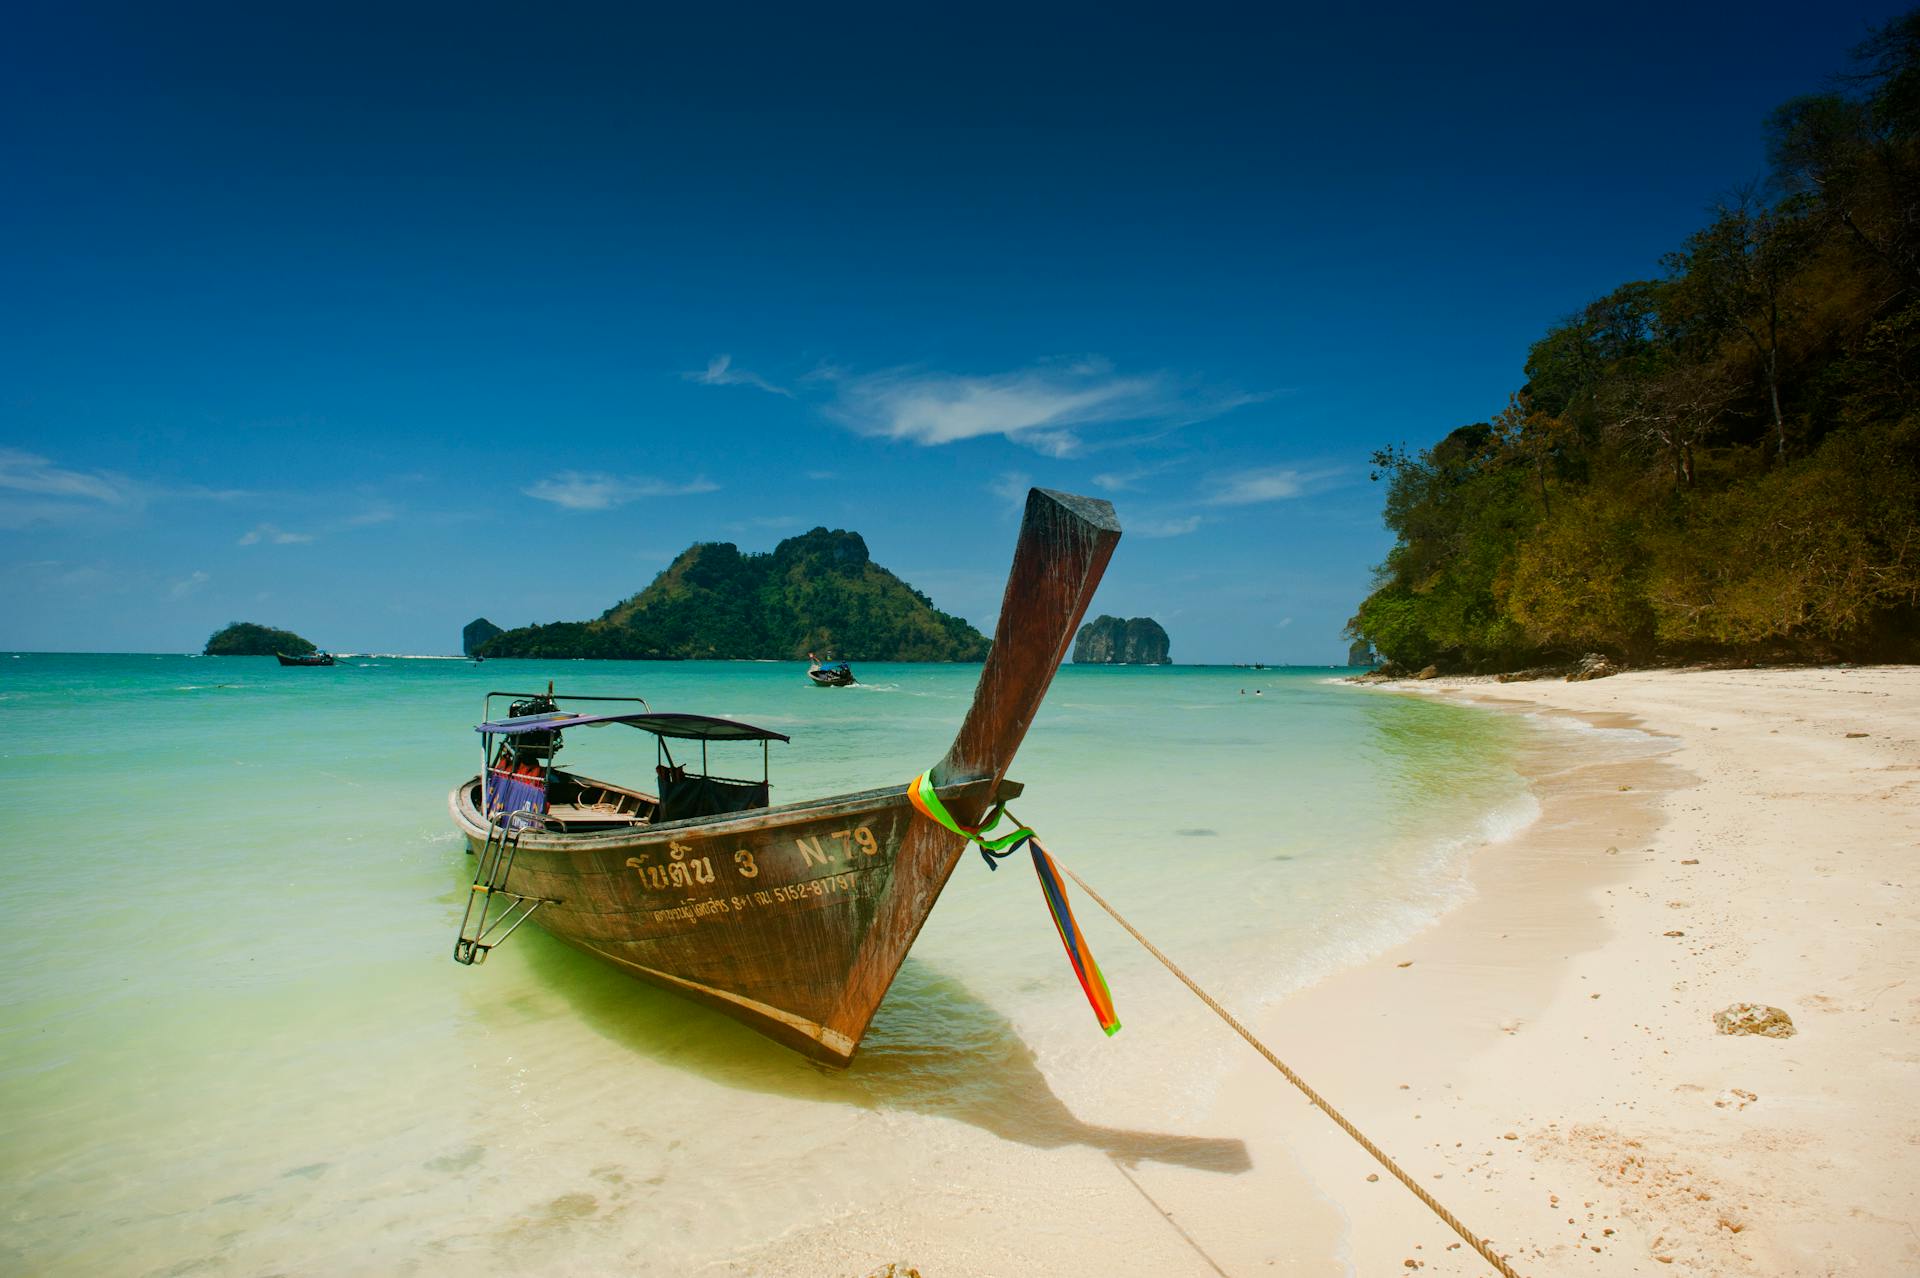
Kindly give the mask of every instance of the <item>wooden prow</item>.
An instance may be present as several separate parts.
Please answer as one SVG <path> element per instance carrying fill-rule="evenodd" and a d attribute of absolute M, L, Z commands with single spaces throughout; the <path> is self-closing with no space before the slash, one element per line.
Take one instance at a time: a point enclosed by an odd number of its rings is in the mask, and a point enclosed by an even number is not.
<path fill-rule="evenodd" d="M 980 676 L 973 703 L 948 753 L 932 772 L 937 787 L 990 777 L 993 784 L 947 798 L 948 811 L 961 823 L 972 827 L 982 820 L 1071 643 L 1121 533 L 1110 502 L 1037 489 L 1030 491 L 991 652 Z M 960 836 L 918 817 L 903 835 L 890 886 L 847 973 L 840 1000 L 823 1022 L 848 1042 L 858 1043 L 932 907 L 968 845 Z M 811 1054 L 841 1066 L 852 1058 L 822 1049 Z"/>
<path fill-rule="evenodd" d="M 976 688 L 975 698 L 950 750 L 932 773 L 937 787 L 980 778 L 1001 782 L 1072 642 L 1122 532 L 1110 502 L 1041 489 L 1031 489 L 1028 498 L 992 646 Z M 954 811 L 957 819 L 970 825 L 985 813 Z"/>

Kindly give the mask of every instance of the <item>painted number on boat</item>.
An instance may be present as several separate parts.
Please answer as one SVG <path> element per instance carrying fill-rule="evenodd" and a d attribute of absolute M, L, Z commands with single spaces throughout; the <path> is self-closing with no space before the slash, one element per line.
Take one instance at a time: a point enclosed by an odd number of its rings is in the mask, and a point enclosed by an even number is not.
<path fill-rule="evenodd" d="M 671 841 L 668 846 L 670 858 L 665 865 L 651 864 L 652 854 L 628 858 L 625 863 L 628 868 L 633 868 L 647 887 L 657 890 L 672 888 L 681 889 L 715 883 L 716 876 L 710 856 L 689 858 L 688 854 L 694 850 L 693 846 Z"/>
<path fill-rule="evenodd" d="M 825 838 L 830 841 L 838 840 L 838 847 L 823 846 L 821 836 L 797 837 L 795 842 L 802 855 L 802 869 L 816 864 L 824 866 L 829 864 L 831 855 L 836 851 L 842 863 L 854 862 L 856 851 L 867 856 L 877 855 L 879 851 L 877 841 L 868 826 L 861 826 L 853 829 L 830 832 Z"/>

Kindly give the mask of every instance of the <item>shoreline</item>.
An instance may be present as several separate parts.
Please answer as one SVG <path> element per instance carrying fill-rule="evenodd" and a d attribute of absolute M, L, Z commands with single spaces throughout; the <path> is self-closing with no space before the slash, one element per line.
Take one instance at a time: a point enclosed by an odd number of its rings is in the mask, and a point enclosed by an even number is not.
<path fill-rule="evenodd" d="M 1920 981 L 1902 989 L 1920 937 L 1920 907 L 1901 887 L 1920 835 L 1920 666 L 1638 673 L 1578 684 L 1460 678 L 1353 689 L 1447 697 L 1494 710 L 1656 735 L 1670 748 L 1657 755 L 1583 746 L 1549 725 L 1527 735 L 1518 762 L 1541 812 L 1528 828 L 1465 852 L 1466 899 L 1388 950 L 1260 1007 L 1233 1007 L 1255 1034 L 1524 1275 L 1874 1275 L 1920 1269 L 1920 1120 L 1910 1113 L 1920 1073 Z M 1178 1141 L 1218 1147 L 1211 1160 L 1074 1145 L 1045 1149 L 969 1131 L 928 1158 L 918 1190 L 885 1197 L 715 1259 L 725 1273 L 861 1275 L 916 1270 L 927 1278 L 1028 1272 L 1181 1275 L 1488 1275 L 1486 1262 L 1158 967 L 1151 986 L 1136 973 L 1131 997 L 1168 1008 L 1162 1027 L 1195 1066 L 1221 1065 L 1207 1102 L 1177 1118 Z M 1712 1012 L 1744 1000 L 1787 1009 L 1800 1033 L 1786 1040 L 1716 1034 Z M 1167 1131 L 1166 1101 L 1142 1094 L 1107 1099 L 1097 1119 L 1141 1132 Z M 1050 1080 L 1077 1113 L 1072 1079 Z"/>
<path fill-rule="evenodd" d="M 1474 897 L 1404 944 L 1288 998 L 1260 1017 L 1255 1031 L 1522 1273 L 1873 1274 L 1920 1267 L 1920 1239 L 1910 1227 L 1920 1183 L 1920 1122 L 1909 1116 L 1920 1051 L 1920 988 L 1901 998 L 1920 915 L 1899 887 L 1920 825 L 1920 667 L 1790 668 L 1775 670 L 1642 672 L 1577 684 L 1444 678 L 1374 688 L 1457 698 L 1495 710 L 1572 715 L 1597 727 L 1634 727 L 1674 741 L 1660 757 L 1611 761 L 1522 760 L 1543 812 L 1517 839 L 1477 849 L 1466 871 Z M 1345 1223 L 1346 1254 L 1327 1272 L 1484 1274 L 1488 1266 L 1412 1197 L 1348 1138 L 1251 1056 L 1222 1090 L 1214 1116 L 1272 1115 L 1249 1140 L 1256 1161 L 1284 1154 Z M 1715 1034 L 1711 1012 L 1739 1000 L 1786 1008 L 1800 1033 L 1785 1040 Z"/>

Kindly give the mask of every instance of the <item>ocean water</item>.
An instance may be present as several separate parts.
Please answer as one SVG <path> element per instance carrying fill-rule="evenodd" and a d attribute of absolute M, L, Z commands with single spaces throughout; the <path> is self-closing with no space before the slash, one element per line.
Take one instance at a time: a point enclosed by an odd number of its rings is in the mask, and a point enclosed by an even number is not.
<path fill-rule="evenodd" d="M 971 855 L 955 874 L 849 1072 L 815 1066 L 715 1014 L 630 980 L 526 927 L 477 969 L 450 959 L 472 866 L 447 818 L 446 792 L 477 769 L 481 695 L 491 689 L 645 697 L 654 708 L 733 716 L 792 735 L 772 748 L 775 802 L 906 781 L 942 754 L 970 699 L 978 666 L 864 665 L 855 689 L 813 689 L 796 664 L 487 662 L 352 656 L 333 669 L 281 669 L 269 659 L 0 653 L 0 849 L 11 887 L 0 945 L 0 1267 L 14 1273 L 183 1274 L 692 1271 L 896 1189 L 936 1150 L 994 1140 L 1242 1170 L 1233 1153 L 1182 1136 L 1238 1050 L 1090 901 L 1075 900 L 1127 1028 L 1106 1040 L 1083 1001 L 1023 859 L 990 873 Z M 1055 851 L 1228 1004 L 1251 1014 L 1319 975 L 1403 939 L 1462 897 L 1466 852 L 1522 828 L 1537 811 L 1513 760 L 1536 726 L 1522 718 L 1340 686 L 1331 670 L 1065 668 L 1012 771 L 1029 789 L 1015 807 Z M 612 727 L 568 736 L 567 764 L 614 781 L 650 776 L 652 739 Z M 1139 1134 L 1144 1095 L 1165 1139 Z"/>

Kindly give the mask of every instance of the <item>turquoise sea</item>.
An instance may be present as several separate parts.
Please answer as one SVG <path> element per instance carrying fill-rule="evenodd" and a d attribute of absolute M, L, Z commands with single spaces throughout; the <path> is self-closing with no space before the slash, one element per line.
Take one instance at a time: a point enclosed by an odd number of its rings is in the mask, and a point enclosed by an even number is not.
<path fill-rule="evenodd" d="M 526 927 L 480 968 L 456 966 L 450 952 L 471 869 L 445 809 L 450 786 L 477 770 L 480 699 L 489 689 L 644 696 L 654 708 L 733 716 L 792 735 L 773 750 L 774 801 L 904 782 L 942 754 L 970 699 L 979 666 L 863 665 L 856 689 L 814 689 L 796 664 L 519 662 L 349 656 L 333 669 L 281 669 L 269 659 L 0 653 L 0 843 L 11 890 L 0 940 L 0 1269 L 13 1273 L 129 1274 L 691 1272 L 912 1176 L 924 1151 L 981 1138 L 1153 1158 L 1107 1119 L 1119 1096 L 1153 1092 L 1170 1134 L 1205 1104 L 1237 1044 L 1203 1026 L 1144 955 L 1088 902 L 1076 902 L 1127 1028 L 1107 1041 L 1084 1004 L 1026 865 L 963 861 L 849 1072 L 818 1068 L 714 1014 L 627 979 Z M 1513 761 L 1531 727 L 1525 719 L 1339 685 L 1336 669 L 1065 668 L 1013 769 L 1029 789 L 1016 808 L 1054 850 L 1221 997 L 1250 1014 L 1323 972 L 1386 948 L 1460 899 L 1465 852 L 1526 824 L 1536 810 Z M 612 727 L 569 735 L 568 764 L 614 780 L 647 778 L 652 739 Z"/>

